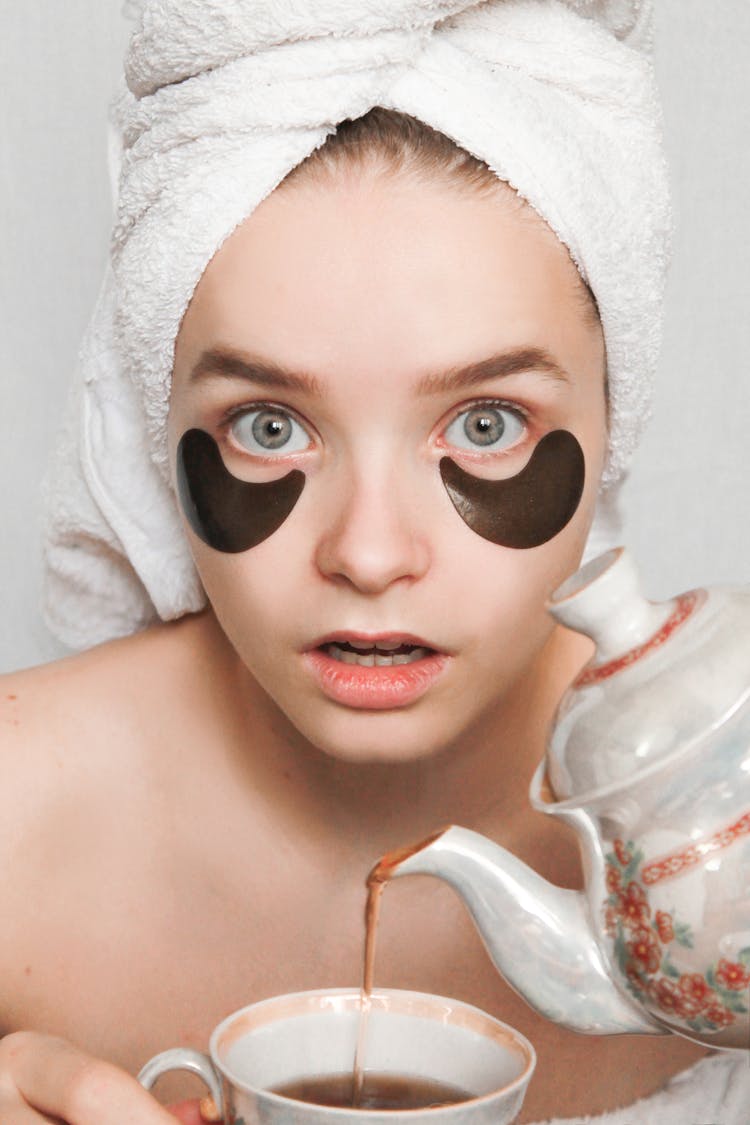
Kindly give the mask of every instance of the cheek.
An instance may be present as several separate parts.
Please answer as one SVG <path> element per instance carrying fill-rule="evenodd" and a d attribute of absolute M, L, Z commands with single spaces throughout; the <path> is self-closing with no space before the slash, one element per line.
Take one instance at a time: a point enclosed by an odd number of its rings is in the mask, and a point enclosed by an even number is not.
<path fill-rule="evenodd" d="M 309 605 L 310 576 L 308 555 L 295 527 L 295 512 L 284 525 L 262 543 L 247 551 L 235 554 L 225 554 L 209 548 L 199 541 L 193 541 L 193 556 L 208 599 L 224 632 L 243 661 L 250 667 L 273 659 L 275 646 L 291 644 L 294 648 L 299 642 L 294 630 Z"/>
<path fill-rule="evenodd" d="M 605 417 L 594 409 L 579 431 L 580 442 L 568 431 L 554 431 L 539 443 L 525 469 L 515 477 L 499 481 L 473 478 L 445 458 L 440 470 L 456 514 L 466 526 L 443 541 L 452 559 L 451 570 L 463 578 L 464 598 L 482 597 L 491 616 L 493 606 L 502 607 L 504 619 L 514 621 L 520 636 L 534 620 L 543 622 L 546 628 L 550 621 L 543 605 L 555 589 L 578 568 L 593 517 L 606 447 Z"/>
<path fill-rule="evenodd" d="M 249 553 L 225 555 L 198 545 L 192 552 L 207 595 L 213 607 L 224 616 L 235 617 L 238 621 L 256 619 L 265 606 L 272 615 L 276 601 L 283 598 L 283 573 L 263 565 L 265 560 L 257 557 L 260 552 L 259 548 L 254 549 L 252 558 Z"/>
<path fill-rule="evenodd" d="M 217 443 L 209 433 L 199 429 L 190 429 L 181 437 L 176 456 L 176 472 L 177 490 L 183 511 L 194 533 L 207 545 L 217 551 L 229 554 L 242 553 L 258 545 L 275 532 L 287 518 L 297 502 L 305 483 L 304 474 L 296 469 L 280 479 L 262 483 L 247 482 L 234 477 L 224 465 Z"/>
<path fill-rule="evenodd" d="M 574 435 L 563 429 L 545 435 L 538 444 L 525 467 L 513 477 L 496 481 L 476 477 L 464 470 L 450 458 L 443 458 L 440 463 L 441 477 L 456 510 L 467 525 L 478 535 L 500 546 L 523 550 L 541 546 L 556 537 L 573 518 L 581 500 L 586 475 L 583 450 Z"/>
<path fill-rule="evenodd" d="M 595 449 L 589 444 L 585 449 L 586 479 L 575 511 L 563 529 L 541 545 L 528 549 L 516 549 L 495 544 L 475 533 L 455 515 L 457 525 L 450 542 L 445 540 L 452 593 L 444 596 L 441 602 L 445 614 L 460 617 L 476 640 L 476 658 L 500 692 L 534 657 L 555 627 L 545 605 L 556 588 L 578 569 L 585 547 L 595 507 L 604 445 Z"/>
<path fill-rule="evenodd" d="M 477 637 L 487 634 L 486 639 L 499 645 L 524 645 L 527 637 L 547 632 L 552 620 L 546 609 L 546 602 L 555 589 L 576 570 L 585 540 L 585 530 L 578 535 L 573 527 L 542 547 L 522 552 L 511 549 L 494 547 L 493 553 L 481 552 L 480 558 L 465 552 L 460 573 L 455 576 L 453 586 L 462 588 L 461 609 L 469 608 Z"/>

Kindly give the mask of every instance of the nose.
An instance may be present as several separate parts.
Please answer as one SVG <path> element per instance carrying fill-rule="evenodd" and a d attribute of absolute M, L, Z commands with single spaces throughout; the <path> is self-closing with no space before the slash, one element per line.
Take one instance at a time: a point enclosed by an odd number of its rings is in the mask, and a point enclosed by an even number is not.
<path fill-rule="evenodd" d="M 380 465 L 381 471 L 342 474 L 334 486 L 337 494 L 329 516 L 319 534 L 316 547 L 316 564 L 320 573 L 328 579 L 347 584 L 366 594 L 382 593 L 396 582 L 418 580 L 429 568 L 430 546 L 421 528 L 425 525 L 418 515 L 419 505 L 414 496 L 409 494 L 391 472 Z"/>

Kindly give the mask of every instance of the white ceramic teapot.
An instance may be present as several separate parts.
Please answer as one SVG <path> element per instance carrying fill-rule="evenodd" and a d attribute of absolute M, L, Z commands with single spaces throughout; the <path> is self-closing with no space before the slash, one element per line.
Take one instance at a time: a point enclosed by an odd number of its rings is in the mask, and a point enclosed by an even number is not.
<path fill-rule="evenodd" d="M 531 783 L 532 806 L 569 824 L 579 835 L 586 885 L 582 893 L 554 887 L 501 847 L 466 829 L 451 826 L 397 863 L 388 875 L 431 874 L 448 881 L 464 899 L 501 974 L 536 1010 L 555 1022 L 588 1033 L 677 1033 L 713 1047 L 750 1048 L 750 590 L 694 590 L 663 604 L 650 603 L 640 595 L 635 571 L 624 549 L 618 547 L 588 564 L 556 591 L 548 609 L 560 622 L 594 638 L 597 652 L 561 701 L 546 755 Z"/>

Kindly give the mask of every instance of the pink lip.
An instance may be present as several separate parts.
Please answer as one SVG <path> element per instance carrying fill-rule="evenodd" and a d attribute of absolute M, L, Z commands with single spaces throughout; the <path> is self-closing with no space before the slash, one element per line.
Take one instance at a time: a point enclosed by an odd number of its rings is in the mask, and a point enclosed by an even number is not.
<path fill-rule="evenodd" d="M 414 702 L 429 690 L 445 670 L 450 658 L 446 653 L 433 651 L 423 658 L 407 664 L 371 667 L 341 662 L 328 655 L 320 646 L 330 643 L 355 640 L 361 644 L 374 644 L 377 640 L 429 648 L 433 647 L 420 639 L 407 634 L 368 634 L 339 632 L 320 639 L 316 646 L 303 653 L 303 658 L 322 692 L 333 701 L 352 708 L 370 710 L 386 710 L 406 706 Z"/>

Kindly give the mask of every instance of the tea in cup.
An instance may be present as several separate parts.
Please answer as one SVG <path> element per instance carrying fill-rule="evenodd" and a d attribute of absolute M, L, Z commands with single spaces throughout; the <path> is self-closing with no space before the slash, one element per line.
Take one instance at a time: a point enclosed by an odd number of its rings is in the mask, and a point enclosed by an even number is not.
<path fill-rule="evenodd" d="M 354 1106 L 354 1061 L 360 1027 L 362 999 L 360 988 L 340 988 L 278 996 L 243 1008 L 220 1023 L 210 1037 L 209 1056 L 185 1047 L 166 1051 L 146 1063 L 138 1078 L 148 1090 L 162 1073 L 183 1068 L 197 1074 L 206 1082 L 221 1117 L 229 1125 L 407 1125 L 416 1115 L 437 1114 L 441 1125 L 509 1125 L 518 1114 L 537 1060 L 533 1047 L 520 1033 L 479 1009 L 459 1001 L 413 991 L 380 989 L 371 992 L 362 1085 Z"/>

